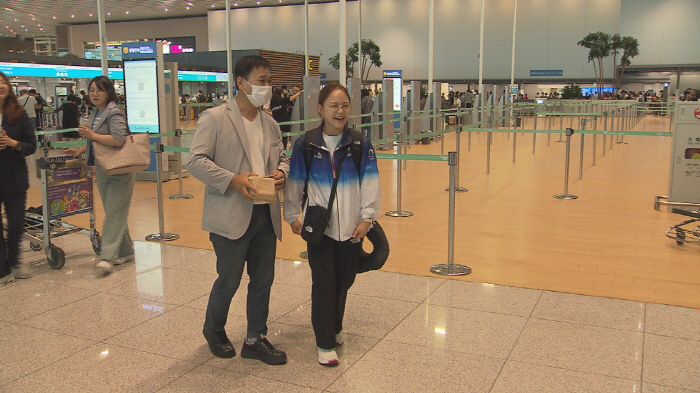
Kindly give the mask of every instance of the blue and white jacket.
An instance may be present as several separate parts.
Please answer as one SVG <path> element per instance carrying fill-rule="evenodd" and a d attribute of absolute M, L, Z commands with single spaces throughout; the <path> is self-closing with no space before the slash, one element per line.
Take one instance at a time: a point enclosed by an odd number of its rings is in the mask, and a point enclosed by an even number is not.
<path fill-rule="evenodd" d="M 308 197 L 307 206 L 315 205 L 327 207 L 334 178 L 334 164 L 339 163 L 340 155 L 344 154 L 336 195 L 331 212 L 330 223 L 324 234 L 339 242 L 350 239 L 357 226 L 365 219 L 375 220 L 378 216 L 381 201 L 378 168 L 374 149 L 368 139 L 364 137 L 362 141 L 363 147 L 359 174 L 348 146 L 352 143 L 350 129 L 346 128 L 331 161 L 331 153 L 323 141 L 322 126 L 313 131 L 312 145 L 317 147 L 309 172 Z M 290 174 L 284 189 L 284 218 L 289 224 L 298 219 L 303 223 L 303 216 L 300 217 L 302 197 L 307 172 L 304 151 L 304 136 L 297 139 L 294 145 L 290 165 Z"/>

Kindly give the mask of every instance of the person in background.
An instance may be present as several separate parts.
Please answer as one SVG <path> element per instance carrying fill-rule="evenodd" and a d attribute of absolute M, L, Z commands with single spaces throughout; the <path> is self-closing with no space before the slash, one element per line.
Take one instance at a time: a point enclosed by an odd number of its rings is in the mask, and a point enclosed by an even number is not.
<path fill-rule="evenodd" d="M 464 98 L 462 101 L 462 107 L 465 108 L 472 108 L 473 106 L 473 97 L 474 97 L 470 90 L 466 90 L 464 94 Z"/>
<path fill-rule="evenodd" d="M 284 122 L 288 122 L 290 119 L 290 112 L 288 108 L 298 98 L 301 93 L 301 91 L 289 96 L 285 85 L 280 88 L 276 88 L 273 93 L 270 103 L 270 108 L 272 113 L 272 117 L 279 123 Z M 291 131 L 291 125 L 280 125 L 281 133 L 287 133 Z M 288 136 L 282 136 L 282 144 L 283 150 L 286 150 Z"/>
<path fill-rule="evenodd" d="M 19 244 L 23 234 L 27 193 L 29 186 L 28 169 L 25 157 L 34 153 L 36 149 L 36 142 L 35 129 L 28 115 L 14 94 L 8 78 L 4 73 L 0 72 L 0 203 L 4 205 L 7 221 L 7 236 L 5 240 L 4 231 L 0 231 L 0 285 L 10 284 L 17 278 L 27 278 L 31 276 L 27 264 L 21 263 L 19 257 Z"/>
<path fill-rule="evenodd" d="M 307 169 L 305 137 L 298 138 L 293 147 L 290 176 L 285 192 L 284 216 L 295 234 L 302 234 L 302 219 L 299 212 L 315 205 L 327 207 L 336 173 L 334 169 L 339 167 L 337 192 L 331 208 L 330 221 L 320 245 L 307 244 L 308 258 L 312 279 L 312 291 L 311 318 L 316 340 L 318 362 L 324 366 L 338 366 L 338 358 L 335 348 L 343 344 L 342 328 L 348 291 L 354 282 L 358 267 L 362 241 L 378 216 L 381 200 L 376 156 L 370 141 L 365 137 L 361 137 L 359 168 L 352 154 L 348 154 L 355 145 L 351 130 L 347 125 L 350 114 L 350 97 L 345 87 L 336 82 L 330 82 L 319 92 L 318 111 L 323 120 L 319 127 L 309 132 L 313 133 L 311 144 L 316 150 Z M 307 199 L 304 207 L 302 201 L 308 173 Z"/>
<path fill-rule="evenodd" d="M 37 130 L 43 130 L 43 118 L 44 106 L 47 106 L 46 102 L 41 95 L 37 93 L 35 89 L 29 89 L 28 94 L 34 98 L 36 102 L 35 108 L 35 112 L 37 121 Z"/>
<path fill-rule="evenodd" d="M 361 114 L 371 114 L 374 107 L 374 101 L 371 89 L 363 89 L 361 93 Z M 371 140 L 371 127 L 367 126 L 362 127 L 362 132 L 367 138 Z M 362 124 L 371 123 L 372 121 L 371 116 L 364 116 L 360 119 Z"/>
<path fill-rule="evenodd" d="M 34 97 L 30 96 L 27 89 L 22 89 L 20 92 L 20 96 L 18 99 L 19 102 L 23 107 L 27 113 L 33 128 L 36 132 L 37 127 L 36 108 L 36 101 Z"/>
<path fill-rule="evenodd" d="M 87 165 L 95 166 L 96 180 L 104 208 L 105 215 L 101 237 L 101 248 L 98 262 L 96 267 L 105 273 L 109 273 L 114 265 L 119 265 L 134 260 L 135 253 L 132 241 L 129 234 L 127 223 L 128 214 L 134 187 L 134 173 L 114 175 L 106 175 L 95 158 L 93 144 L 97 143 L 108 146 L 123 146 L 128 132 L 125 113 L 116 106 L 117 95 L 111 80 L 104 76 L 99 76 L 92 79 L 89 84 L 90 101 L 95 105 L 95 109 L 90 113 L 86 124 L 81 124 L 78 131 L 81 137 L 87 138 L 87 143 L 79 149 L 70 148 L 64 149 L 64 153 L 72 155 L 77 158 L 85 152 Z"/>
<path fill-rule="evenodd" d="M 80 119 L 80 107 L 81 99 L 73 94 L 69 94 L 64 102 L 60 107 L 56 109 L 56 113 L 63 111 L 61 129 L 78 128 Z M 61 134 L 64 138 L 79 139 L 80 135 L 78 131 L 72 131 Z"/>
<path fill-rule="evenodd" d="M 285 185 L 289 169 L 289 158 L 284 155 L 279 126 L 262 108 L 272 97 L 270 62 L 259 56 L 244 56 L 235 64 L 234 71 L 237 93 L 228 104 L 206 110 L 197 124 L 189 155 L 188 168 L 191 174 L 206 185 L 202 218 L 202 229 L 208 232 L 216 255 L 217 277 L 210 293 L 202 332 L 213 355 L 223 358 L 235 358 L 236 352 L 225 331 L 231 301 L 238 289 L 245 266 L 249 275 L 247 307 L 247 334 L 241 350 L 241 357 L 259 360 L 272 366 L 287 363 L 286 353 L 274 347 L 267 339 L 270 292 L 274 279 L 276 244 L 281 238 L 281 212 L 279 196 L 272 202 L 256 201 L 254 195 L 257 191 L 249 180 L 249 176 L 273 177 L 276 191 L 280 191 Z"/>

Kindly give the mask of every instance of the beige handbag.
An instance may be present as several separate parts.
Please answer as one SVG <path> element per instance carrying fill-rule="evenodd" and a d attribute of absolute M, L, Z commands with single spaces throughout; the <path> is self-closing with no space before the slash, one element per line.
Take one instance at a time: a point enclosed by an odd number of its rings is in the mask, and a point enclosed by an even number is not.
<path fill-rule="evenodd" d="M 106 175 L 114 175 L 130 173 L 145 170 L 150 166 L 150 157 L 149 134 L 145 133 L 127 135 L 125 142 L 121 147 L 109 146 L 101 144 L 97 142 L 92 142 L 92 148 L 97 162 Z"/>

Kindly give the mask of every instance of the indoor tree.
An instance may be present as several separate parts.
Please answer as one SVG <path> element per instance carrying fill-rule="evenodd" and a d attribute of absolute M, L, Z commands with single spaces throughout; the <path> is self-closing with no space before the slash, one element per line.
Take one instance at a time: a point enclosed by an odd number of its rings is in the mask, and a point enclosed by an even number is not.
<path fill-rule="evenodd" d="M 609 56 L 611 51 L 611 37 L 609 34 L 599 31 L 594 33 L 590 33 L 582 40 L 577 44 L 588 49 L 589 49 L 588 58 L 588 62 L 593 62 L 594 72 L 596 76 L 596 84 L 598 88 L 598 94 L 602 96 L 602 89 L 604 85 L 604 77 L 603 62 L 604 58 Z"/>
<path fill-rule="evenodd" d="M 631 64 L 631 60 L 630 59 L 639 55 L 639 44 L 638 40 L 630 36 L 626 36 L 621 38 L 621 46 L 622 54 L 620 60 L 620 65 L 621 69 L 619 78 L 618 78 L 616 87 L 619 88 L 621 84 L 623 73 L 624 75 L 625 68 Z"/>
<path fill-rule="evenodd" d="M 368 79 L 370 71 L 373 66 L 377 67 L 381 67 L 382 64 L 380 50 L 379 46 L 371 39 L 362 39 L 362 55 L 358 56 L 359 50 L 357 41 L 347 50 L 346 65 L 347 77 L 353 77 L 355 69 L 354 66 L 359 60 L 359 75 L 361 82 Z M 329 64 L 335 69 L 339 69 L 339 52 L 337 54 L 329 58 Z"/>

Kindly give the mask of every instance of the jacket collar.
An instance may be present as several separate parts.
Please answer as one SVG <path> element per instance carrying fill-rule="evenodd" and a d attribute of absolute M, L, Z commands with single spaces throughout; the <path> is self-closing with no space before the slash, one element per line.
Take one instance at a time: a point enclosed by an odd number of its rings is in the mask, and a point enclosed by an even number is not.
<path fill-rule="evenodd" d="M 327 147 L 323 138 L 323 121 L 320 126 L 313 130 L 314 134 L 310 143 L 318 147 Z M 352 139 L 350 133 L 352 129 L 346 125 L 343 131 L 341 139 L 337 149 L 352 144 Z"/>
<path fill-rule="evenodd" d="M 252 163 L 249 140 L 248 140 L 242 115 L 236 100 L 234 96 L 226 106 L 226 114 L 232 124 L 234 131 L 238 136 L 241 141 L 244 151 L 250 162 Z M 269 150 L 267 147 L 271 144 L 267 130 L 269 126 L 262 110 L 258 108 L 258 117 L 260 118 L 263 135 L 263 162 L 266 163 L 269 157 Z"/>
<path fill-rule="evenodd" d="M 114 102 L 110 102 L 107 106 L 102 114 L 98 123 L 92 127 L 90 127 L 94 130 L 99 129 L 100 126 L 106 121 L 107 117 L 105 114 L 117 107 L 116 103 Z M 95 107 L 91 113 L 89 117 L 89 124 L 93 123 L 98 111 L 99 110 Z"/>

